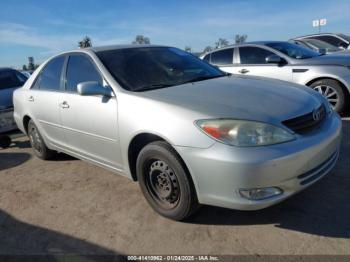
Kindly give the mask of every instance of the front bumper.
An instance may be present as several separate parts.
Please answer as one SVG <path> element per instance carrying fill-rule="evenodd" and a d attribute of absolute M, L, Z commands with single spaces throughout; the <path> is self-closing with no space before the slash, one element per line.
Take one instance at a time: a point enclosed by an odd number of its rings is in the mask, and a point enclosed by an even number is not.
<path fill-rule="evenodd" d="M 338 159 L 341 136 L 341 118 L 335 113 L 326 119 L 318 129 L 306 135 L 300 136 L 294 141 L 276 145 L 259 147 L 241 148 L 227 145 L 217 142 L 211 147 L 207 149 L 202 149 L 179 146 L 175 147 L 184 160 L 193 178 L 199 203 L 235 209 L 248 210 L 262 209 L 281 201 L 309 186 L 331 171 Z M 282 194 L 262 200 L 249 200 L 242 197 L 239 193 L 239 189 L 256 188 L 264 187 L 277 187 L 283 190 Z"/>

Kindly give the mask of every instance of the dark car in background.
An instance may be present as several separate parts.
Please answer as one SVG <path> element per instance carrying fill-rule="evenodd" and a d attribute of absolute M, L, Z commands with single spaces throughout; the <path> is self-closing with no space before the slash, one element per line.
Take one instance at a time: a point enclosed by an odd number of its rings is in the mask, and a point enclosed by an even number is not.
<path fill-rule="evenodd" d="M 10 68 L 0 68 L 0 133 L 8 132 L 17 128 L 15 123 L 13 119 L 13 103 L 12 98 L 14 90 L 20 87 L 25 83 L 28 78 L 24 75 L 18 71 Z"/>

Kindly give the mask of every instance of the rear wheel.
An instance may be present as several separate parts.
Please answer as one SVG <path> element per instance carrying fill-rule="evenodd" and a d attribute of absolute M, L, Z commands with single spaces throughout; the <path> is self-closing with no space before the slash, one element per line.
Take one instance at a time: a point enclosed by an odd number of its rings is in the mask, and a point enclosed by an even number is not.
<path fill-rule="evenodd" d="M 199 207 L 194 187 L 191 179 L 182 161 L 171 146 L 165 142 L 158 141 L 146 145 L 141 151 L 137 160 L 137 177 L 142 191 L 146 199 L 154 210 L 165 217 L 176 220 L 182 220 L 191 215 Z"/>
<path fill-rule="evenodd" d="M 313 89 L 323 95 L 329 102 L 333 108 L 335 112 L 341 112 L 345 111 L 347 104 L 347 94 L 338 81 L 331 79 L 322 79 L 317 81 L 316 81 L 309 86 L 313 88 Z"/>
<path fill-rule="evenodd" d="M 30 120 L 28 124 L 28 134 L 31 146 L 36 156 L 41 159 L 46 160 L 51 158 L 55 155 L 55 151 L 50 150 L 46 145 L 41 135 L 38 130 L 38 129 L 32 120 Z"/>

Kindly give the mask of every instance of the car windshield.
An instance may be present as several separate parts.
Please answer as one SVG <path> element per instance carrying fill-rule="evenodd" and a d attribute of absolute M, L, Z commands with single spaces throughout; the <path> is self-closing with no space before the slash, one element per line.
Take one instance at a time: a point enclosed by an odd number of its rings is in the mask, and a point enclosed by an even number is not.
<path fill-rule="evenodd" d="M 320 54 L 319 53 L 292 43 L 284 42 L 278 42 L 274 43 L 267 43 L 266 45 L 292 58 L 297 59 L 306 59 L 318 56 L 320 56 Z"/>
<path fill-rule="evenodd" d="M 189 53 L 176 48 L 166 47 L 138 47 L 136 48 L 131 48 L 117 49 L 97 52 L 98 57 L 123 88 L 132 91 L 143 91 L 179 85 L 190 82 L 200 81 L 227 75 L 215 67 L 197 58 Z"/>
<path fill-rule="evenodd" d="M 350 42 L 350 36 L 343 34 L 340 34 L 338 35 L 347 41 Z"/>
<path fill-rule="evenodd" d="M 340 51 L 341 49 L 333 45 L 328 43 L 321 40 L 315 39 L 305 39 L 304 41 L 311 44 L 312 45 L 319 49 L 326 49 L 328 51 Z"/>
<path fill-rule="evenodd" d="M 15 87 L 18 87 L 23 85 L 27 79 L 24 75 L 18 72 L 11 70 L 0 70 L 0 90 L 7 89 Z"/>

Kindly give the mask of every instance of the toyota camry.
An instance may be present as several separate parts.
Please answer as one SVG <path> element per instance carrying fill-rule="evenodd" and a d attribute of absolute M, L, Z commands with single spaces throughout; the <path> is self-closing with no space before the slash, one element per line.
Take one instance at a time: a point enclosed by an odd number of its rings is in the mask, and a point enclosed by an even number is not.
<path fill-rule="evenodd" d="M 152 208 L 165 217 L 181 220 L 189 216 L 202 204 L 245 210 L 261 209 L 277 203 L 308 187 L 330 172 L 338 158 L 341 133 L 341 120 L 324 97 L 312 89 L 288 82 L 250 76 L 234 76 L 226 73 L 184 51 L 171 47 L 144 45 L 128 45 L 87 48 L 60 54 L 43 63 L 33 74 L 23 87 L 14 92 L 15 120 L 19 128 L 28 136 L 34 152 L 41 159 L 53 158 L 57 150 L 100 166 L 138 182 L 145 197 Z"/>

